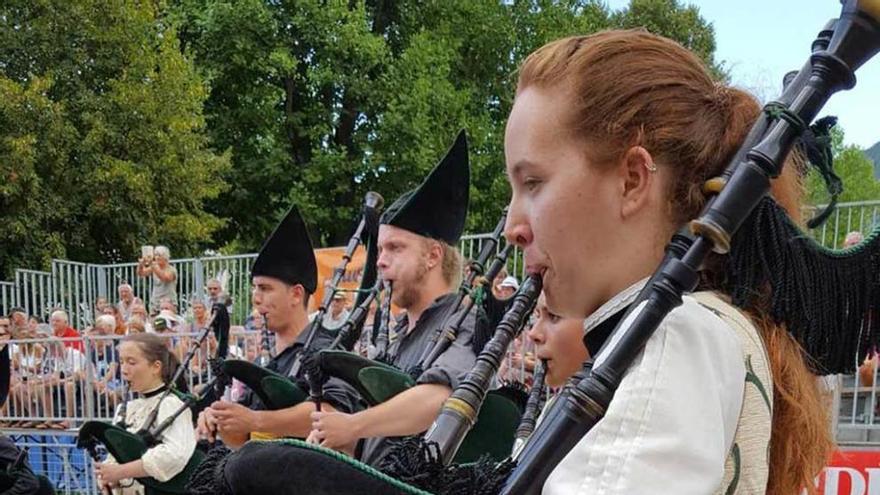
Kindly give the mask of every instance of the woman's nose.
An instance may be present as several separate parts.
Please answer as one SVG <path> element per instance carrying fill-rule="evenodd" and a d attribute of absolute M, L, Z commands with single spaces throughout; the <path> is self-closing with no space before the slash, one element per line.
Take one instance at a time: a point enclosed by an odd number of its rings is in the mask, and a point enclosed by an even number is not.
<path fill-rule="evenodd" d="M 505 224 L 504 234 L 508 242 L 516 245 L 520 247 L 524 247 L 530 244 L 534 237 L 526 216 L 523 212 L 523 207 L 514 197 L 509 206 Z"/>

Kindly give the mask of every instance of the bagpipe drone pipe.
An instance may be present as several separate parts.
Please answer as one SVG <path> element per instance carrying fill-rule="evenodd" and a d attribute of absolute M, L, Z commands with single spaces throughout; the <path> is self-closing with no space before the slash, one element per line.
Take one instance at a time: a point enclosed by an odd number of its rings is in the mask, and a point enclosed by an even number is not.
<path fill-rule="evenodd" d="M 474 366 L 444 404 L 436 420 L 423 438 L 413 437 L 402 440 L 377 469 L 338 452 L 294 439 L 249 442 L 229 457 L 215 473 L 211 492 L 217 495 L 283 491 L 292 494 L 368 493 L 387 494 L 414 493 L 459 493 L 464 486 L 481 486 L 491 488 L 480 475 L 484 472 L 502 481 L 497 475 L 496 460 L 510 454 L 521 413 L 505 415 L 509 408 L 499 408 L 493 400 L 499 398 L 488 390 L 510 344 L 522 330 L 534 308 L 542 286 L 540 278 L 533 276 L 526 279 L 514 297 L 510 308 L 478 357 Z M 467 442 L 477 445 L 466 461 L 462 461 L 460 454 L 468 449 Z M 493 454 L 486 449 L 486 444 L 497 444 L 502 452 Z M 500 444 L 496 442 L 499 430 L 506 433 L 507 440 Z M 258 469 L 263 475 L 256 477 L 248 474 Z M 472 427 L 483 424 L 483 430 Z"/>
<path fill-rule="evenodd" d="M 196 411 L 200 405 L 205 405 L 222 396 L 228 380 L 222 373 L 216 374 L 213 379 L 205 384 L 205 391 L 200 397 L 187 393 L 183 385 L 185 372 L 190 362 L 210 332 L 214 332 L 218 343 L 215 357 L 210 360 L 215 373 L 220 371 L 220 364 L 225 358 L 228 348 L 230 321 L 226 306 L 216 303 L 212 308 L 212 314 L 207 326 L 192 344 L 190 349 L 143 425 L 135 432 L 128 431 L 125 423 L 127 401 L 123 401 L 118 414 L 119 419 L 116 424 L 102 421 L 87 421 L 80 428 L 77 439 L 77 447 L 85 449 L 97 463 L 100 459 L 97 448 L 100 443 L 118 463 L 122 464 L 140 459 L 149 448 L 161 442 L 162 434 L 187 408 Z M 204 459 L 204 453 L 196 448 L 182 471 L 169 480 L 162 482 L 150 477 L 137 478 L 148 495 L 183 494 L 188 493 L 186 486 L 190 478 Z M 156 426 L 161 402 L 170 395 L 178 397 L 183 403 L 175 412 Z"/>
<path fill-rule="evenodd" d="M 320 398 L 314 394 L 320 391 L 319 383 L 323 380 L 315 363 L 317 352 L 330 345 L 350 349 L 360 336 L 368 309 L 380 289 L 375 264 L 377 253 L 376 241 L 378 229 L 378 218 L 384 201 L 378 193 L 368 192 L 365 197 L 360 220 L 346 247 L 340 263 L 336 266 L 317 313 L 306 330 L 306 341 L 303 349 L 296 357 L 290 373 L 286 376 L 245 360 L 228 360 L 223 363 L 223 370 L 225 374 L 243 383 L 271 410 L 283 409 L 297 405 L 313 395 L 313 399 L 320 403 Z M 344 324 L 337 331 L 331 344 L 333 332 L 323 327 L 323 320 L 334 294 L 339 290 L 339 285 L 356 249 L 362 244 L 366 246 L 367 256 L 354 310 Z M 315 387 L 302 386 L 307 383 L 315 382 Z"/>
<path fill-rule="evenodd" d="M 354 353 L 328 349 L 319 354 L 318 361 L 324 373 L 342 380 L 355 388 L 370 407 L 379 404 L 416 385 L 416 380 L 423 370 L 429 369 L 439 356 L 445 352 L 456 339 L 468 315 L 472 314 L 474 307 L 484 297 L 483 292 L 490 290 L 487 280 L 492 280 L 503 267 L 513 248 L 510 244 L 499 252 L 497 248 L 501 238 L 506 218 L 504 214 L 497 224 L 491 237 L 484 241 L 480 254 L 470 265 L 469 274 L 461 283 L 447 320 L 438 328 L 431 344 L 425 348 L 419 363 L 413 369 L 401 370 L 386 362 L 368 359 Z M 527 399 L 519 388 L 504 387 L 489 392 L 483 414 L 493 420 L 482 422 L 467 439 L 457 460 L 461 462 L 473 461 L 487 453 L 495 460 L 500 460 L 507 456 L 512 446 L 513 436 Z M 387 323 L 383 323 L 378 335 L 388 334 Z M 478 354 L 483 349 L 485 342 L 474 351 Z M 474 287 L 478 279 L 484 280 Z"/>
<path fill-rule="evenodd" d="M 861 245 L 842 251 L 825 250 L 807 237 L 768 194 L 771 179 L 778 176 L 791 149 L 834 92 L 855 86 L 855 71 L 880 50 L 880 0 L 848 0 L 844 5 L 839 18 L 829 23 L 814 41 L 810 58 L 777 101 L 769 103 L 722 176 L 709 180 L 703 189 L 712 196 L 700 216 L 689 224 L 694 240 L 682 243 L 680 254 L 666 257 L 612 335 L 595 357 L 593 365 L 577 375 L 550 408 L 524 448 L 501 494 L 539 493 L 549 475 L 574 446 L 603 417 L 625 373 L 663 319 L 682 302 L 682 296 L 698 287 L 701 267 L 711 253 L 726 254 L 724 291 L 732 295 L 733 303 L 743 309 L 764 305 L 775 322 L 784 325 L 810 357 L 816 372 L 829 373 L 849 372 L 855 367 L 853 358 L 877 343 L 880 324 L 875 316 L 880 302 L 880 236 L 876 230 Z M 769 300 L 755 300 L 761 288 L 769 290 Z"/>

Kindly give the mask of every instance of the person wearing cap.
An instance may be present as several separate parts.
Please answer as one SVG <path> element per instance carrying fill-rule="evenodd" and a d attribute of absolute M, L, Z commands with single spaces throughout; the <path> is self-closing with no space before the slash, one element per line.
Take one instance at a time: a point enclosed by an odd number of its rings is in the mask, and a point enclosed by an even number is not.
<path fill-rule="evenodd" d="M 265 368 L 288 377 L 297 357 L 303 349 L 307 334 L 305 330 L 309 324 L 307 309 L 309 299 L 317 288 L 317 267 L 311 241 L 305 224 L 296 208 L 292 207 L 262 248 L 252 268 L 253 302 L 257 311 L 266 317 L 267 329 L 275 334 L 276 353 Z M 228 447 L 237 449 L 256 433 L 260 436 L 296 436 L 304 438 L 310 430 L 309 413 L 315 410 L 313 402 L 304 402 L 290 408 L 270 411 L 253 391 L 249 391 L 237 402 L 217 401 L 199 415 L 197 425 L 199 435 L 212 442 L 218 435 Z M 354 391 L 334 379 L 325 385 L 322 408 L 326 410 L 354 411 L 357 405 Z M 300 387 L 307 391 L 308 384 L 301 380 Z"/>
<path fill-rule="evenodd" d="M 506 276 L 503 280 L 499 285 L 499 295 L 501 300 L 507 300 L 511 298 L 516 292 L 519 288 L 519 283 L 515 276 Z"/>
<path fill-rule="evenodd" d="M 334 330 L 340 328 L 347 321 L 351 311 L 347 308 L 348 302 L 348 298 L 344 292 L 335 292 L 330 303 L 329 310 L 326 314 L 322 322 L 323 327 L 329 330 Z"/>

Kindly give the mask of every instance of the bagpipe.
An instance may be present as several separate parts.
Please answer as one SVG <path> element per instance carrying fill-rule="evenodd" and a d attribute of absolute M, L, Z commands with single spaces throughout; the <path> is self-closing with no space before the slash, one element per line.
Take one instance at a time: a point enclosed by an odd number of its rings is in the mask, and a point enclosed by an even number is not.
<path fill-rule="evenodd" d="M 76 447 L 86 450 L 95 462 L 100 462 L 97 446 L 101 443 L 120 465 L 140 459 L 148 449 L 161 442 L 161 435 L 182 414 L 188 409 L 196 410 L 209 404 L 223 395 L 228 379 L 220 370 L 220 364 L 227 355 L 230 321 L 226 307 L 219 303 L 213 305 L 209 323 L 196 339 L 144 423 L 136 432 L 128 431 L 126 423 L 127 401 L 123 401 L 118 413 L 120 422 L 88 421 L 83 424 L 78 433 Z M 214 332 L 218 343 L 215 357 L 210 360 L 215 374 L 211 381 L 207 382 L 201 397 L 186 392 L 179 385 L 191 360 L 198 351 L 210 332 Z M 204 453 L 196 448 L 183 470 L 168 481 L 162 482 L 150 477 L 136 478 L 144 486 L 146 495 L 187 494 L 186 485 L 204 458 Z M 184 402 L 175 412 L 156 425 L 162 401 L 172 394 Z M 127 398 L 127 387 L 122 399 Z"/>
<path fill-rule="evenodd" d="M 665 317 L 682 302 L 682 296 L 698 288 L 700 269 L 711 253 L 727 254 L 725 292 L 730 293 L 734 304 L 746 310 L 760 303 L 754 300 L 757 289 L 768 289 L 770 315 L 776 323 L 783 324 L 813 359 L 815 370 L 827 373 L 853 371 L 853 356 L 860 355 L 877 341 L 880 324 L 874 316 L 880 305 L 880 244 L 877 230 L 862 244 L 843 251 L 829 251 L 809 239 L 768 194 L 771 179 L 778 176 L 793 146 L 833 93 L 855 86 L 855 71 L 880 50 L 880 0 L 847 0 L 839 18 L 828 23 L 813 43 L 811 57 L 777 100 L 768 104 L 723 175 L 707 181 L 703 190 L 713 195 L 698 218 L 690 222 L 691 240 L 674 239 L 679 249 L 671 249 L 607 342 L 590 363 L 570 381 L 531 436 L 500 494 L 532 494 L 540 491 L 549 475 L 580 439 L 603 417 L 624 375 Z M 787 291 L 798 290 L 795 298 Z M 828 287 L 836 292 L 829 298 Z"/>
<path fill-rule="evenodd" d="M 397 456 L 398 469 L 385 474 L 332 451 L 294 441 L 247 445 L 236 454 L 235 468 L 224 474 L 224 488 L 235 493 L 249 493 L 262 487 L 263 481 L 247 475 L 257 468 L 284 471 L 283 486 L 313 494 L 336 493 L 423 494 L 427 493 L 486 494 L 539 494 L 549 475 L 582 437 L 603 417 L 621 380 L 660 323 L 700 283 L 700 270 L 711 253 L 726 255 L 724 290 L 736 306 L 747 310 L 759 303 L 770 309 L 769 315 L 776 323 L 783 324 L 813 359 L 815 370 L 830 373 L 852 371 L 857 357 L 878 342 L 880 297 L 880 232 L 876 231 L 862 244 L 840 252 L 823 249 L 805 235 L 768 194 L 771 179 L 778 176 L 791 149 L 834 92 L 855 86 L 855 71 L 880 50 L 880 0 L 847 0 L 839 18 L 827 24 L 813 44 L 811 56 L 777 101 L 769 103 L 723 174 L 706 182 L 704 190 L 711 197 L 701 215 L 673 238 L 660 265 L 605 344 L 570 381 L 548 409 L 515 460 L 473 466 L 445 464 L 454 445 L 473 417 L 473 390 L 465 390 L 444 409 L 443 432 L 436 422 L 429 436 L 435 443 L 419 443 L 415 453 Z M 424 463 L 425 455 L 442 462 Z M 755 301 L 756 294 L 768 295 L 761 301 Z"/>
<path fill-rule="evenodd" d="M 325 291 L 317 313 L 307 328 L 304 347 L 296 357 L 290 371 L 286 376 L 253 363 L 242 360 L 228 360 L 223 363 L 223 373 L 238 380 L 248 387 L 263 403 L 271 411 L 295 406 L 312 396 L 316 403 L 320 403 L 320 387 L 316 385 L 323 380 L 314 364 L 317 351 L 329 346 L 336 346 L 346 349 L 351 349 L 360 336 L 368 310 L 380 288 L 376 270 L 378 223 L 384 200 L 379 194 L 371 191 L 366 194 L 359 221 L 344 251 L 341 261 L 335 268 L 331 279 Z M 355 306 L 348 319 L 335 333 L 323 327 L 323 321 L 335 293 L 340 290 L 339 285 L 356 250 L 361 245 L 366 246 L 367 256 Z M 310 386 L 305 391 L 302 380 L 315 383 L 315 387 Z"/>
<path fill-rule="evenodd" d="M 436 420 L 423 438 L 409 437 L 396 446 L 378 469 L 335 451 L 294 439 L 249 442 L 230 456 L 223 468 L 216 470 L 212 490 L 213 494 L 275 492 L 320 494 L 357 493 L 396 494 L 428 494 L 442 489 L 443 493 L 457 493 L 462 486 L 481 483 L 480 471 L 493 472 L 496 460 L 510 455 L 515 430 L 520 426 L 520 410 L 513 408 L 500 408 L 493 405 L 494 396 L 489 389 L 511 342 L 522 331 L 534 308 L 542 287 L 540 276 L 532 276 L 525 280 L 489 341 L 480 353 L 473 367 L 444 404 Z M 247 475 L 257 469 L 268 474 L 258 477 Z M 503 445 L 496 440 L 505 431 L 508 439 Z M 463 463 L 467 468 L 458 470 L 456 463 Z"/>
<path fill-rule="evenodd" d="M 501 270 L 513 249 L 513 244 L 498 250 L 506 218 L 506 211 L 490 236 L 482 245 L 480 253 L 469 265 L 469 273 L 461 283 L 446 320 L 437 330 L 431 345 L 425 348 L 417 365 L 408 370 L 401 370 L 389 363 L 390 358 L 371 360 L 350 352 L 330 349 L 320 352 L 318 362 L 324 374 L 338 378 L 355 388 L 369 406 L 377 405 L 416 385 L 416 381 L 423 371 L 429 369 L 457 338 L 460 331 L 475 305 L 479 304 L 490 290 L 489 283 Z M 489 418 L 478 425 L 461 450 L 458 462 L 471 462 L 488 452 L 493 459 L 500 460 L 507 456 L 512 446 L 513 435 L 523 411 L 526 400 L 520 390 L 515 388 L 503 388 L 490 391 L 480 417 Z M 388 324 L 384 319 L 378 334 L 383 341 L 387 340 Z M 482 342 L 474 352 L 478 353 L 483 347 Z M 484 279 L 482 283 L 474 284 L 480 278 Z M 388 318 L 387 312 L 382 316 Z"/>

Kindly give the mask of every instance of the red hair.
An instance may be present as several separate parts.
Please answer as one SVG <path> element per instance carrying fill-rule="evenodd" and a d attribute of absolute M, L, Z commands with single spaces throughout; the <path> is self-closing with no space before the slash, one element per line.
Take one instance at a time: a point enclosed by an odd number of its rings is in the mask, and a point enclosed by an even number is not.
<path fill-rule="evenodd" d="M 697 56 L 673 41 L 641 30 L 605 31 L 589 36 L 569 37 L 549 43 L 531 54 L 520 69 L 517 93 L 531 86 L 559 90 L 570 100 L 568 123 L 572 138 L 583 142 L 595 166 L 614 166 L 632 146 L 643 146 L 661 166 L 670 169 L 666 195 L 671 230 L 696 217 L 707 201 L 702 189 L 706 180 L 718 176 L 731 161 L 761 111 L 756 99 L 743 91 L 717 83 Z M 763 310 L 749 314 L 761 335 L 768 353 L 774 388 L 774 400 L 768 493 L 790 495 L 806 488 L 814 494 L 813 478 L 823 467 L 833 446 L 827 416 L 816 378 L 808 371 L 802 349 L 784 328 L 774 325 Z M 772 184 L 772 195 L 798 221 L 803 190 L 795 167 L 788 166 Z M 713 289 L 711 267 L 702 288 Z"/>

